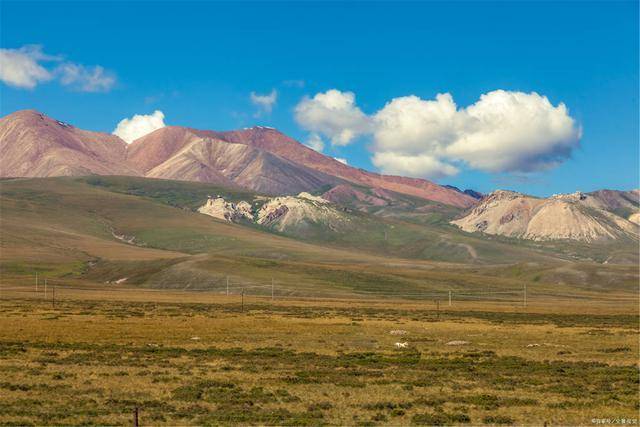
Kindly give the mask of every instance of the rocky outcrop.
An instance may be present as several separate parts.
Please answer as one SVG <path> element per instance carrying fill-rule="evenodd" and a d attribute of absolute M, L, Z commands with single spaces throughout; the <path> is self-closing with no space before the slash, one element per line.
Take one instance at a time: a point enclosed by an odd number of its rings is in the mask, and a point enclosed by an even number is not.
<path fill-rule="evenodd" d="M 247 201 L 241 201 L 237 203 L 228 202 L 222 197 L 219 196 L 214 198 L 210 197 L 205 204 L 198 209 L 198 212 L 212 217 L 231 222 L 237 222 L 244 219 L 250 221 L 254 220 L 252 207 Z"/>
<path fill-rule="evenodd" d="M 451 222 L 466 232 L 475 232 L 540 241 L 549 240 L 572 240 L 590 242 L 623 238 L 638 239 L 638 227 L 628 220 L 606 209 L 604 204 L 596 197 L 590 194 L 578 192 L 571 194 L 555 195 L 547 199 L 537 198 L 514 192 L 498 190 L 485 198 L 462 218 Z"/>
<path fill-rule="evenodd" d="M 347 220 L 344 214 L 325 199 L 304 192 L 295 197 L 290 196 L 278 197 L 271 199 L 261 207 L 257 214 L 257 223 L 274 229 L 278 231 L 284 232 L 290 229 L 318 225 L 328 227 L 329 229 L 336 230 Z"/>
<path fill-rule="evenodd" d="M 200 213 L 231 222 L 239 222 L 243 220 L 251 221 L 261 226 L 281 232 L 286 232 L 315 225 L 328 228 L 335 231 L 339 229 L 341 225 L 349 221 L 344 212 L 323 198 L 303 192 L 295 196 L 282 196 L 268 199 L 255 210 L 249 202 L 243 201 L 236 203 L 228 202 L 223 197 L 209 198 L 205 204 L 198 209 Z"/>

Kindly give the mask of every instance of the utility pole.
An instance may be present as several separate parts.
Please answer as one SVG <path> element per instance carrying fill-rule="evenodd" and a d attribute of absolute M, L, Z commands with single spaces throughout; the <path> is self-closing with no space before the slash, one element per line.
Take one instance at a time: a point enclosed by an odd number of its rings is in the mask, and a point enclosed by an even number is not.
<path fill-rule="evenodd" d="M 439 300 L 436 300 L 437 314 L 437 320 L 439 320 L 440 311 L 439 308 L 440 307 Z"/>
<path fill-rule="evenodd" d="M 451 308 L 452 304 L 452 292 L 450 289 L 448 294 L 449 300 L 449 305 Z"/>
<path fill-rule="evenodd" d="M 138 427 L 139 426 L 138 417 L 139 410 L 137 406 L 134 409 L 133 419 L 133 423 L 134 427 Z"/>

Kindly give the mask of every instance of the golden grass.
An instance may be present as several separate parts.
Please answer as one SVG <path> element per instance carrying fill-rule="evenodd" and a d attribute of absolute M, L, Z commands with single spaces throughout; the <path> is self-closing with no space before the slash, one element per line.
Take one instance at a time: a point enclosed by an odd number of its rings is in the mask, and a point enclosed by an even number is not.
<path fill-rule="evenodd" d="M 571 315 L 583 311 L 584 305 L 564 301 L 562 316 L 549 305 L 533 303 L 526 309 L 512 305 L 465 302 L 437 312 L 423 303 L 401 301 L 291 300 L 281 301 L 247 296 L 243 312 L 238 297 L 200 293 L 102 289 L 90 284 L 76 284 L 75 288 L 57 288 L 57 305 L 26 287 L 3 286 L 0 303 L 0 392 L 0 424 L 128 424 L 134 407 L 140 406 L 142 424 L 389 424 L 398 425 L 422 423 L 473 424 L 493 423 L 586 425 L 593 418 L 638 418 L 637 371 L 638 340 L 637 316 L 609 302 L 592 306 L 591 314 Z M 607 314 L 610 325 L 600 325 L 598 316 Z M 397 350 L 394 343 L 407 341 L 408 349 Z M 465 345 L 446 345 L 452 341 L 468 341 Z M 403 335 L 390 334 L 399 329 Z"/>

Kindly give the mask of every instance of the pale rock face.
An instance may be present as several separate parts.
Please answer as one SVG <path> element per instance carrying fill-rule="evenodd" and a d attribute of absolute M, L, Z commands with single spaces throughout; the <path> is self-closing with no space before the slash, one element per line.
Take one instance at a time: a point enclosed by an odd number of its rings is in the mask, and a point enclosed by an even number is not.
<path fill-rule="evenodd" d="M 221 196 L 216 198 L 209 198 L 205 204 L 198 209 L 198 212 L 223 220 L 230 222 L 235 222 L 244 218 L 253 221 L 253 215 L 251 205 L 245 201 L 241 201 L 236 204 L 226 201 Z"/>
<path fill-rule="evenodd" d="M 528 225 L 525 233 L 523 237 L 526 239 L 536 240 L 559 239 L 567 239 L 591 242 L 600 239 L 616 239 L 616 231 L 610 226 L 601 223 L 598 219 L 583 212 L 577 204 L 573 203 L 567 203 L 561 200 L 554 200 L 549 203 L 543 204 L 540 208 L 534 215 Z"/>
<path fill-rule="evenodd" d="M 628 220 L 633 223 L 639 225 L 640 225 L 640 212 L 638 212 L 631 215 Z"/>
<path fill-rule="evenodd" d="M 285 196 L 268 199 L 254 216 L 254 211 L 250 203 L 243 201 L 234 204 L 221 197 L 209 198 L 205 204 L 198 209 L 200 213 L 229 222 L 237 222 L 243 218 L 269 228 L 284 232 L 293 227 L 307 226 L 311 224 L 322 224 L 336 230 L 340 225 L 348 220 L 343 213 L 328 201 L 322 198 L 302 191 L 298 196 Z"/>
<path fill-rule="evenodd" d="M 277 197 L 264 204 L 257 214 L 257 223 L 261 225 L 272 227 L 279 231 L 284 231 L 290 227 L 297 226 L 304 223 L 320 223 L 335 226 L 339 223 L 346 220 L 342 214 L 325 199 L 304 192 L 295 197 L 291 196 Z"/>
<path fill-rule="evenodd" d="M 588 242 L 603 240 L 611 240 L 623 237 L 638 239 L 638 226 L 627 220 L 605 209 L 611 208 L 613 196 L 608 195 L 606 200 L 598 194 L 593 195 L 579 192 L 571 194 L 555 195 L 547 199 L 541 199 L 514 192 L 498 190 L 485 198 L 463 218 L 451 222 L 466 232 L 477 232 L 538 241 L 567 239 Z"/>

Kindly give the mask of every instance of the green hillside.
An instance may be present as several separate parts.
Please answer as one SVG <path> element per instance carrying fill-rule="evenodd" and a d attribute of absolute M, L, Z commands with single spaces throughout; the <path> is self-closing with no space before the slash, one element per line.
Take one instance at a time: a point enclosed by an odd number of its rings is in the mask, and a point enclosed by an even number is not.
<path fill-rule="evenodd" d="M 602 288 L 613 280 L 624 288 L 638 279 L 634 266 L 611 267 L 594 264 L 577 264 L 553 256 L 547 247 L 538 248 L 502 239 L 487 239 L 462 233 L 445 224 L 421 224 L 352 211 L 348 213 L 354 228 L 344 231 L 318 230 L 302 235 L 282 235 L 257 226 L 231 224 L 194 212 L 211 195 L 219 195 L 234 201 L 255 198 L 261 195 L 204 184 L 125 177 L 55 178 L 2 180 L 0 189 L 1 214 L 0 264 L 3 280 L 9 281 L 31 276 L 37 271 L 49 277 L 102 283 L 127 278 L 126 283 L 149 287 L 200 289 L 223 289 L 229 276 L 233 286 L 268 286 L 272 278 L 283 292 L 303 294 L 328 293 L 332 295 L 364 294 L 371 292 L 399 294 L 468 289 L 520 289 L 525 281 L 541 291 L 559 286 L 569 289 Z M 607 274 L 583 273 L 594 269 Z"/>

